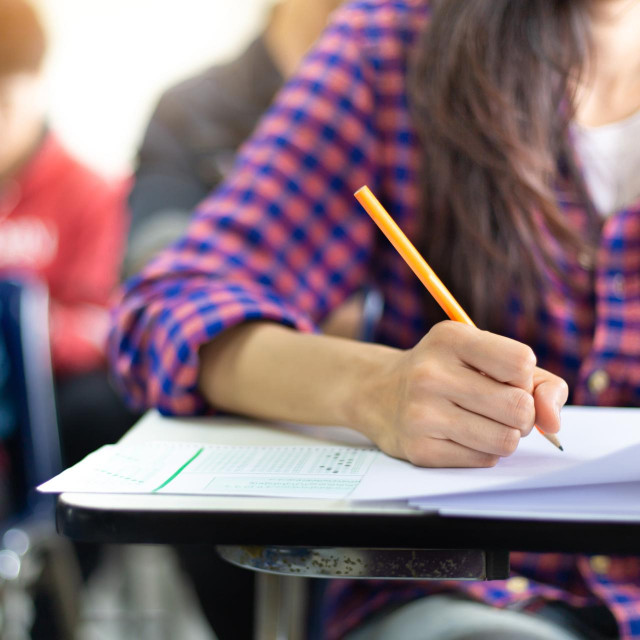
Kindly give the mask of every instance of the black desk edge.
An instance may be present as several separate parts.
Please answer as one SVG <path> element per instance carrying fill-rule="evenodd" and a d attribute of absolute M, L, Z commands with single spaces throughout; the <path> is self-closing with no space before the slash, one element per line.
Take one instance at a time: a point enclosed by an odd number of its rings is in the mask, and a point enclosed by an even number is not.
<path fill-rule="evenodd" d="M 282 546 L 441 549 L 470 548 L 493 550 L 613 554 L 638 554 L 640 550 L 640 522 L 628 523 L 520 520 L 480 518 L 445 517 L 432 514 L 366 514 L 309 512 L 211 511 L 187 510 L 183 511 L 125 510 L 74 506 L 58 500 L 56 512 L 57 532 L 74 540 L 99 543 L 199 544 L 268 545 Z"/>

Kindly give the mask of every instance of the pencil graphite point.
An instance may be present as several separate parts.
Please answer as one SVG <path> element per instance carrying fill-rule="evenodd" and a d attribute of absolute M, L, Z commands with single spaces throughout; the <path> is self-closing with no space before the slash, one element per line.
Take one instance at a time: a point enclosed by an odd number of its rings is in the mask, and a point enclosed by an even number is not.
<path fill-rule="evenodd" d="M 559 449 L 560 451 L 564 451 L 563 447 L 555 434 L 551 434 L 541 431 L 543 430 L 538 429 L 546 439 Z"/>

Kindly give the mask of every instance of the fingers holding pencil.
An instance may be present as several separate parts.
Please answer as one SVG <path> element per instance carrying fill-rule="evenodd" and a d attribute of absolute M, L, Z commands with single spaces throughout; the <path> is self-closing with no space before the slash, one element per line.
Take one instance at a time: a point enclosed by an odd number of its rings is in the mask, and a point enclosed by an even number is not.
<path fill-rule="evenodd" d="M 484 356 L 493 362 L 500 362 L 505 348 L 511 346 L 509 339 L 454 322 L 444 321 L 434 326 L 416 346 L 393 357 L 395 361 L 393 367 L 384 371 L 376 387 L 384 391 L 374 395 L 375 414 L 380 416 L 377 431 L 367 434 L 387 453 L 408 460 L 417 465 L 434 467 L 491 466 L 501 457 L 506 457 L 514 453 L 521 439 L 532 431 L 535 417 L 534 400 L 531 391 L 491 377 L 475 364 L 482 364 Z M 520 360 L 498 369 L 501 375 L 520 372 L 524 385 L 534 378 L 535 364 L 524 351 Z M 540 384 L 549 386 L 539 401 L 546 403 L 554 381 L 550 379 Z"/>
<path fill-rule="evenodd" d="M 474 323 L 378 200 L 367 186 L 362 186 L 354 195 L 373 220 L 451 320 L 475 328 Z M 511 383 L 533 393 L 536 411 L 540 411 L 542 426 L 535 425 L 539 432 L 558 449 L 563 450 L 559 440 L 554 434 L 560 427 L 559 407 L 567 400 L 567 388 L 559 383 L 560 379 L 556 377 L 538 375 L 539 385 L 535 386 L 533 374 L 529 373 L 535 364 L 535 356 L 529 348 L 511 340 L 516 349 L 527 351 L 527 366 L 506 376 L 499 371 L 503 359 L 494 351 L 493 356 L 485 352 L 476 368 L 480 371 L 500 381 Z M 479 341 L 490 350 L 490 334 L 487 334 Z M 525 381 L 523 375 L 528 376 Z"/>

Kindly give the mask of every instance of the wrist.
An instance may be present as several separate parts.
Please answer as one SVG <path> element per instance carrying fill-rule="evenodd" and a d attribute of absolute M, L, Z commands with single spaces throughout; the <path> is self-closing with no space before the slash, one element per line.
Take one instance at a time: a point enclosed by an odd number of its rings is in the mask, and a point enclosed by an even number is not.
<path fill-rule="evenodd" d="M 347 387 L 348 391 L 343 400 L 343 412 L 345 425 L 358 431 L 377 443 L 379 433 L 393 423 L 394 403 L 396 394 L 393 390 L 394 371 L 398 360 L 403 352 L 398 349 L 377 344 L 362 343 L 363 348 L 354 361 L 354 365 L 351 370 L 351 380 Z"/>

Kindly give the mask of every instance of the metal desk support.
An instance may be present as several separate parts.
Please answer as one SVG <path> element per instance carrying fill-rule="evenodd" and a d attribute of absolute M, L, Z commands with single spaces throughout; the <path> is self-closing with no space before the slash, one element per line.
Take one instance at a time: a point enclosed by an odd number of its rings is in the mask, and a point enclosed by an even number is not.
<path fill-rule="evenodd" d="M 307 605 L 304 578 L 332 578 L 426 580 L 486 580 L 507 578 L 509 571 L 509 555 L 507 551 L 413 549 L 320 548 L 257 546 L 217 546 L 217 552 L 225 559 L 235 565 L 259 572 L 257 583 L 256 628 L 255 640 L 303 640 L 305 636 L 305 624 Z"/>

